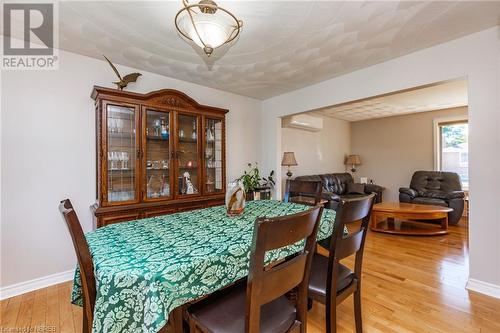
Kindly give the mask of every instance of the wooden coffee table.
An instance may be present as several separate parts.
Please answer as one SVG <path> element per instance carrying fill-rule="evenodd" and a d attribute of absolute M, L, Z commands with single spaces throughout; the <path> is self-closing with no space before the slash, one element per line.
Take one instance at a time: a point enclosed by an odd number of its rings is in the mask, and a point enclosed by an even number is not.
<path fill-rule="evenodd" d="M 388 202 L 374 204 L 371 216 L 371 230 L 373 231 L 393 234 L 416 235 L 442 235 L 448 233 L 448 215 L 453 209 L 446 207 L 439 206 L 404 203 Z M 426 223 L 425 220 L 439 222 L 439 226 L 430 223 Z"/>

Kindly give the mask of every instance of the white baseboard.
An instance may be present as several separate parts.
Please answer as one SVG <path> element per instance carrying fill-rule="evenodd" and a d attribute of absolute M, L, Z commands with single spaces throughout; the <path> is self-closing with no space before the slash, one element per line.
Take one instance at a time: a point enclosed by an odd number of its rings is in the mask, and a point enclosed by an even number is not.
<path fill-rule="evenodd" d="M 12 297 L 23 294 L 28 292 L 47 287 L 64 282 L 72 280 L 74 276 L 74 270 L 75 269 L 71 270 L 46 276 L 23 282 L 7 286 L 0 288 L 0 300 L 6 299 Z"/>
<path fill-rule="evenodd" d="M 466 286 L 466 289 L 500 299 L 500 286 L 489 283 L 474 279 L 469 279 Z"/>
<path fill-rule="evenodd" d="M 36 290 L 72 280 L 74 276 L 74 270 L 70 270 L 64 272 L 58 273 L 28 281 L 23 282 L 0 288 L 0 300 L 2 300 Z M 474 279 L 469 279 L 466 286 L 466 289 L 500 299 L 500 286 Z"/>

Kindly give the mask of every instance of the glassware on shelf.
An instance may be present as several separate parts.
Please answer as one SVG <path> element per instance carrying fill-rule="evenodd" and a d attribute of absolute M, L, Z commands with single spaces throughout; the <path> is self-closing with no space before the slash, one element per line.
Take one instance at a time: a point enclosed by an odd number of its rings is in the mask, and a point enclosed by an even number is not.
<path fill-rule="evenodd" d="M 108 152 L 108 159 L 110 163 L 110 170 L 116 170 L 117 168 L 117 156 L 116 152 Z"/>
<path fill-rule="evenodd" d="M 122 119 L 116 119 L 116 128 L 117 126 L 116 132 L 120 133 L 123 132 L 124 123 Z"/>
<path fill-rule="evenodd" d="M 108 194 L 108 200 L 109 202 L 124 201 L 128 201 L 133 199 L 134 197 L 134 193 L 130 191 L 110 191 Z"/>
<path fill-rule="evenodd" d="M 108 117 L 108 131 L 112 133 L 122 133 L 124 128 L 124 120 L 119 118 L 110 117 L 109 119 Z"/>
<path fill-rule="evenodd" d="M 206 159 L 210 159 L 213 158 L 213 153 L 214 151 L 212 147 L 206 147 L 205 151 L 205 155 Z"/>
<path fill-rule="evenodd" d="M 136 148 L 135 126 L 136 122 L 136 108 L 109 104 L 106 107 L 106 118 L 108 135 L 107 138 L 107 145 L 108 173 L 106 179 L 107 200 L 110 202 L 131 201 L 136 199 L 135 178 L 136 175 L 134 171 L 136 156 L 133 152 Z"/>
<path fill-rule="evenodd" d="M 167 140 L 169 136 L 168 127 L 168 123 L 163 117 L 161 120 L 161 135 L 162 139 Z"/>
<path fill-rule="evenodd" d="M 192 138 L 194 140 L 198 139 L 197 138 L 197 135 L 196 120 L 193 120 Z"/>
<path fill-rule="evenodd" d="M 127 170 L 128 168 L 129 156 L 128 152 L 121 152 L 121 155 L 122 169 Z"/>
<path fill-rule="evenodd" d="M 161 123 L 160 118 L 159 120 L 158 118 L 154 120 L 154 135 L 158 137 L 160 136 L 161 127 Z"/>
<path fill-rule="evenodd" d="M 108 118 L 107 121 L 108 132 L 114 132 L 114 127 L 115 129 L 114 122 L 114 118 Z"/>
<path fill-rule="evenodd" d="M 170 194 L 170 186 L 168 180 L 165 176 L 166 175 L 162 175 L 161 185 L 161 189 L 160 194 L 162 196 L 169 196 Z"/>
<path fill-rule="evenodd" d="M 180 138 L 184 138 L 185 134 L 183 129 L 181 128 L 179 131 L 179 136 Z"/>
<path fill-rule="evenodd" d="M 209 127 L 207 131 L 206 137 L 207 136 L 206 140 L 209 142 L 213 142 L 215 140 L 214 135 L 214 129 L 213 127 Z"/>
<path fill-rule="evenodd" d="M 169 160 L 162 160 L 162 168 L 164 169 L 168 169 L 169 167 Z"/>

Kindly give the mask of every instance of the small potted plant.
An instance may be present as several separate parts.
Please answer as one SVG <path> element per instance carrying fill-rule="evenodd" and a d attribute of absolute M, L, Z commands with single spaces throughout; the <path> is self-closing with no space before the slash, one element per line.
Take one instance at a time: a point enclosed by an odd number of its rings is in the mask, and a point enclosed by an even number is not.
<path fill-rule="evenodd" d="M 274 170 L 270 172 L 270 176 L 261 178 L 257 162 L 254 166 L 252 163 L 248 163 L 248 170 L 244 171 L 244 173 L 238 180 L 242 181 L 245 189 L 246 195 L 246 200 L 249 201 L 256 199 L 270 199 L 271 189 L 275 185 L 274 174 Z"/>
<path fill-rule="evenodd" d="M 268 177 L 262 177 L 260 183 L 258 187 L 254 189 L 254 198 L 257 194 L 261 200 L 267 200 L 271 199 L 271 191 L 274 187 L 275 185 L 274 174 L 274 170 L 272 170 L 269 175 Z"/>

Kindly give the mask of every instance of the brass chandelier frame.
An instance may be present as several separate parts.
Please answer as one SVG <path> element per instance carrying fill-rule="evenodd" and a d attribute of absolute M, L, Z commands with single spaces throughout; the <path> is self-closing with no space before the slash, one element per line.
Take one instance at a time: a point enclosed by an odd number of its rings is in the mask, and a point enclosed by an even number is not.
<path fill-rule="evenodd" d="M 178 11 L 175 17 L 175 26 L 178 32 L 185 38 L 190 41 L 194 42 L 192 38 L 180 28 L 178 23 L 179 17 L 184 11 L 187 11 L 192 25 L 199 39 L 203 45 L 203 50 L 209 58 L 214 49 L 231 42 L 240 34 L 243 23 L 242 21 L 236 18 L 236 16 L 226 9 L 218 6 L 214 1 L 210 0 L 202 0 L 196 4 L 189 4 L 188 0 L 183 0 L 183 6 L 185 7 Z M 199 32 L 194 22 L 193 15 L 199 14 L 192 8 L 199 8 L 200 13 L 213 14 L 218 10 L 219 10 L 227 14 L 234 20 L 235 24 L 232 30 L 224 43 L 214 48 L 213 46 L 207 45 L 201 37 Z"/>

